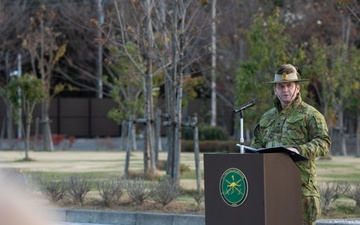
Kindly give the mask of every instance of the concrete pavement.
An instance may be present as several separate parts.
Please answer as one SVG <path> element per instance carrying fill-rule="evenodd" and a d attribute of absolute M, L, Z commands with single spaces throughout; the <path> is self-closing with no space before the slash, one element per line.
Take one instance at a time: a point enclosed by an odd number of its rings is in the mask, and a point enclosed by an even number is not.
<path fill-rule="evenodd" d="M 74 225 L 83 224 L 100 225 L 98 224 L 107 225 L 113 224 L 122 225 L 205 225 L 205 219 L 204 215 L 175 214 L 154 213 L 132 212 L 111 211 L 93 210 L 60 209 L 51 209 L 51 212 L 54 218 L 56 223 L 61 225 L 65 223 Z"/>
<path fill-rule="evenodd" d="M 176 214 L 152 213 L 134 212 L 109 211 L 95 210 L 58 209 L 51 209 L 51 212 L 54 216 L 56 225 L 130 225 L 205 225 L 205 215 Z M 316 221 L 316 225 L 346 225 L 350 224 L 355 225 L 360 225 L 360 218 L 355 218 L 353 219 L 324 219 Z"/>

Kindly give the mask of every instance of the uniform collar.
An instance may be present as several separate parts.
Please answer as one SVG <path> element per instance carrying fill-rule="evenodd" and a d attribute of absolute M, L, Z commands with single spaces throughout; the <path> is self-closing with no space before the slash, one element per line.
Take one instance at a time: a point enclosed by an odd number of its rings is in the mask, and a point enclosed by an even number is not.
<path fill-rule="evenodd" d="M 284 108 L 286 109 L 282 109 L 280 100 L 276 97 L 274 101 L 274 106 L 277 110 L 280 114 L 280 112 L 284 113 L 292 111 L 292 110 L 298 106 L 302 101 L 302 97 L 301 99 L 300 92 L 297 97 L 288 105 Z"/>

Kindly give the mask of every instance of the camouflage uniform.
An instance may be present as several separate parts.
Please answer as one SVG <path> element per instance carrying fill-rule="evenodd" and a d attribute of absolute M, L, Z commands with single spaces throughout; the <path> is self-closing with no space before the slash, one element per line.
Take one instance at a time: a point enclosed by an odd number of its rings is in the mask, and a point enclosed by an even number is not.
<path fill-rule="evenodd" d="M 282 146 L 287 148 L 292 147 L 297 148 L 300 154 L 308 158 L 310 160 L 296 162 L 297 165 L 301 172 L 303 204 L 303 224 L 311 224 L 319 217 L 321 212 L 320 203 L 320 195 L 317 188 L 315 160 L 317 157 L 326 155 L 329 150 L 331 142 L 330 138 L 328 134 L 328 129 L 323 115 L 313 107 L 303 102 L 299 95 L 297 98 L 282 110 L 280 102 L 277 98 L 275 101 L 274 107 L 265 113 L 256 127 L 254 133 L 254 137 L 251 144 L 252 147 L 257 148 L 273 147 Z"/>

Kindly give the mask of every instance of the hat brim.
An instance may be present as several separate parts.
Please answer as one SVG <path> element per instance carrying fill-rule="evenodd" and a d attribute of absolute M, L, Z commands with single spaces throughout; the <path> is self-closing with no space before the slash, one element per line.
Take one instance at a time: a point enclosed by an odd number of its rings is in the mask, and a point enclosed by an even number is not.
<path fill-rule="evenodd" d="M 289 79 L 287 80 L 274 81 L 270 82 L 266 82 L 264 83 L 269 84 L 284 83 L 295 82 L 299 82 L 310 81 L 307 79 L 299 79 L 291 80 Z"/>

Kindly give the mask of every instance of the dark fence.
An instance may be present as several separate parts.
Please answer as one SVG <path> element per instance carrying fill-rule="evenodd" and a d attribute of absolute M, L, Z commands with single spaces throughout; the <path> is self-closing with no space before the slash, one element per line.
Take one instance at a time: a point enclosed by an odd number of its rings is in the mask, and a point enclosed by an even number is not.
<path fill-rule="evenodd" d="M 49 115 L 51 130 L 53 134 L 72 135 L 78 137 L 100 137 L 121 136 L 121 126 L 117 124 L 106 116 L 109 110 L 117 106 L 111 99 L 81 98 L 54 98 L 51 103 L 49 111 Z M 205 100 L 197 99 L 189 102 L 187 106 L 183 108 L 183 119 L 185 120 L 189 117 L 194 116 L 195 112 L 197 114 L 199 123 L 210 121 L 210 100 Z M 232 108 L 217 103 L 218 105 L 218 125 L 224 127 L 231 134 L 233 131 L 233 119 Z M 6 106 L 3 100 L 0 97 L 0 124 L 1 132 L 6 134 Z M 34 122 L 31 129 L 32 136 L 35 134 L 36 126 L 36 119 L 41 120 L 41 106 L 37 105 L 34 111 Z M 158 105 L 162 108 L 164 100 L 159 100 Z M 13 132 L 15 135 L 17 127 L 14 124 Z M 166 134 L 166 129 L 162 129 L 162 134 Z M 39 131 L 41 133 L 41 125 L 38 123 Z M 137 129 L 141 129 L 140 124 Z"/>

